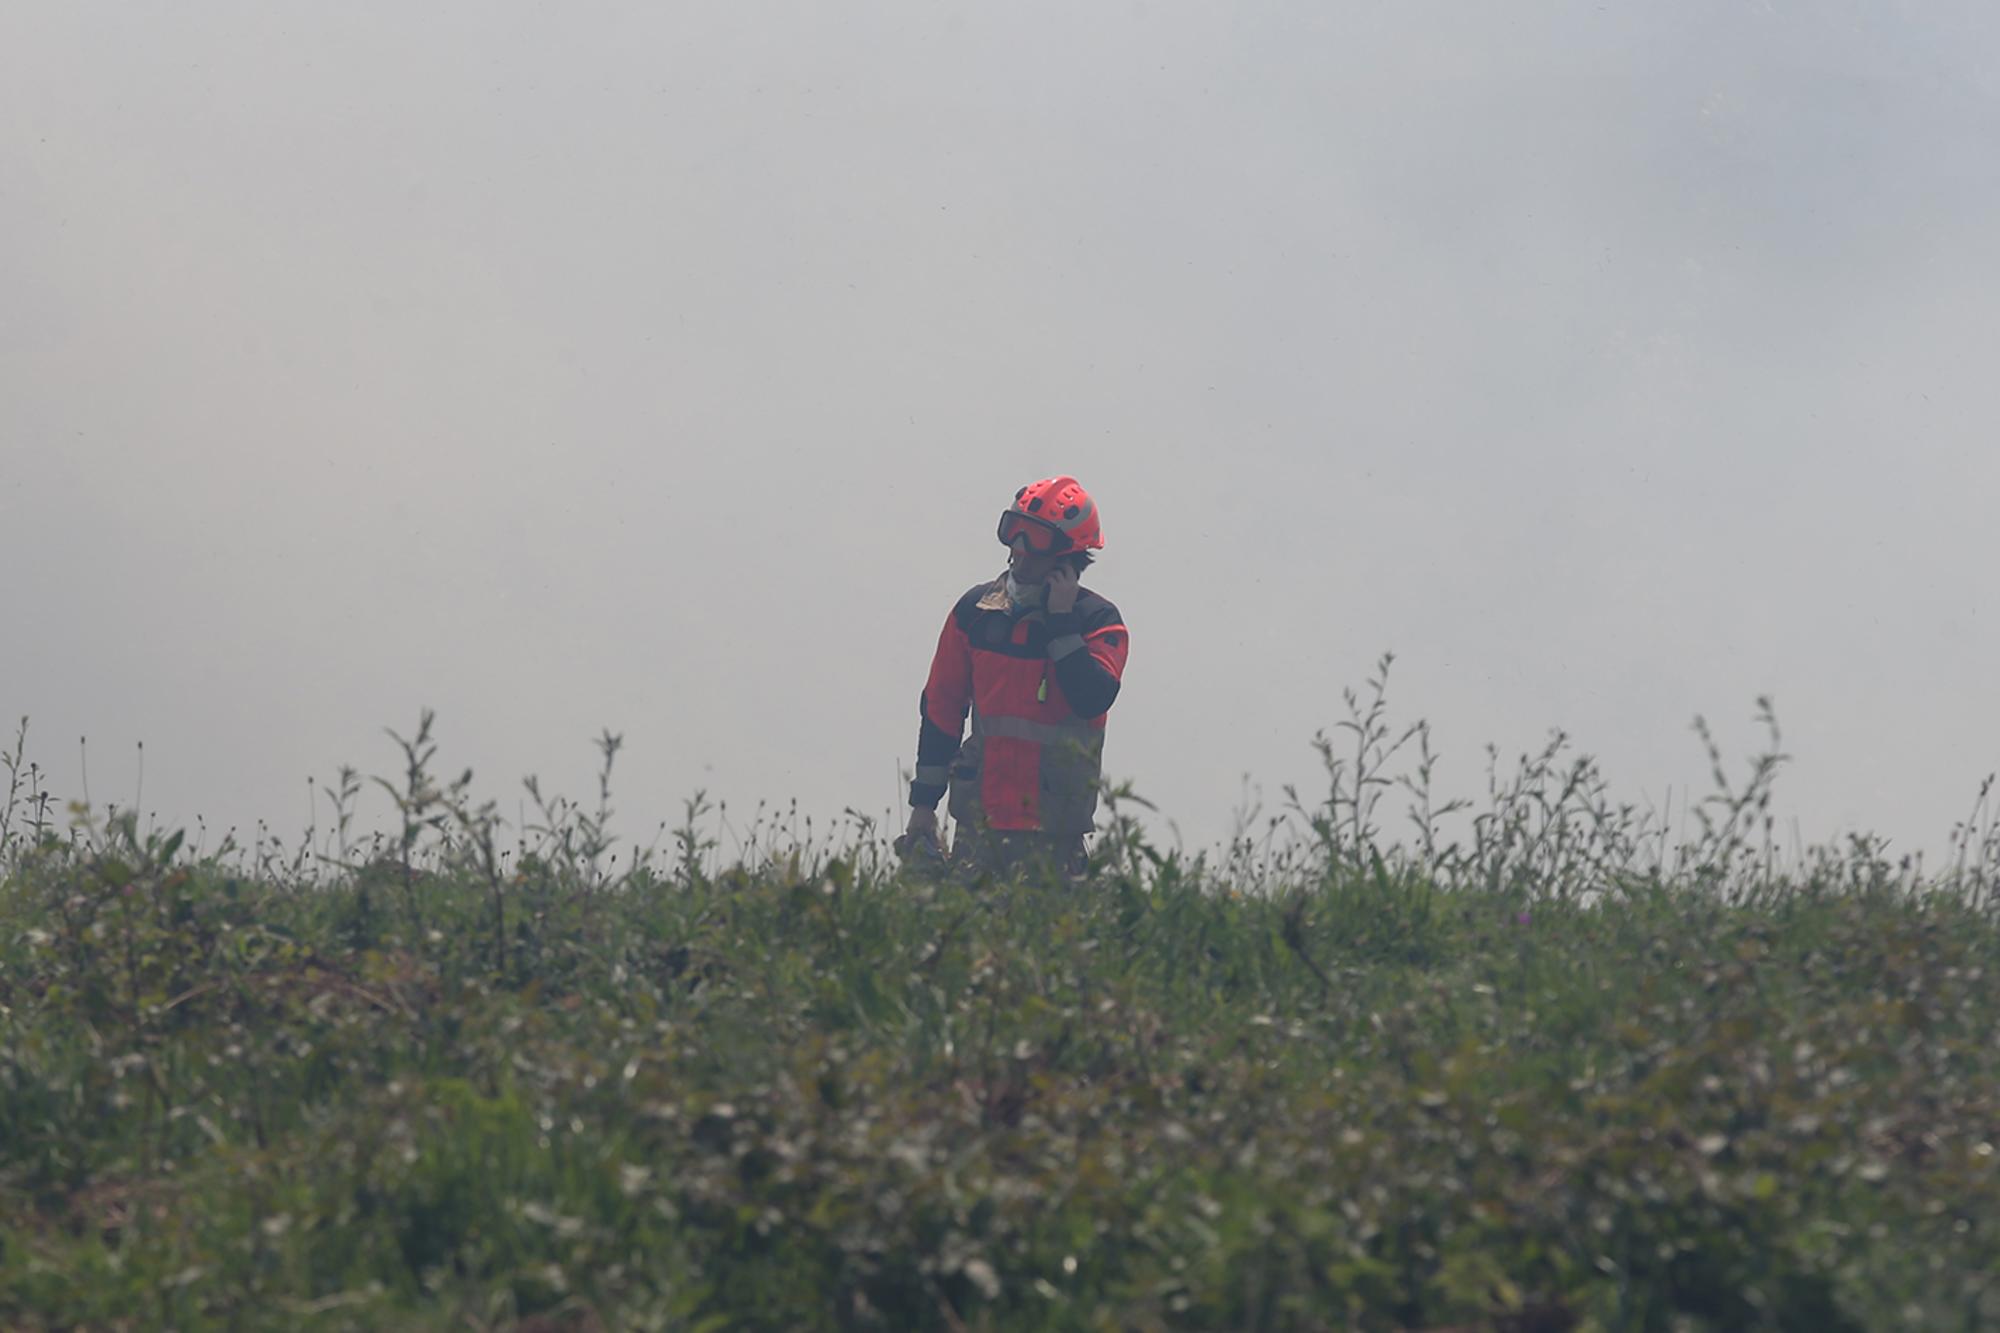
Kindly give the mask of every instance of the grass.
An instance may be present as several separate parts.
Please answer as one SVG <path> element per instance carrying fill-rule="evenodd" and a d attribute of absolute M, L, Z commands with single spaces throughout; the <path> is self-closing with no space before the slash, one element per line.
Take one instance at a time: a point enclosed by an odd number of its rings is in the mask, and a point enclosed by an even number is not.
<path fill-rule="evenodd" d="M 1429 734 L 1385 726 L 1380 676 L 1323 748 L 1329 784 L 1205 858 L 1153 848 L 1116 793 L 1085 884 L 951 884 L 902 874 L 864 821 L 834 836 L 766 828 L 726 857 L 698 803 L 664 855 L 615 857 L 609 832 L 612 736 L 594 809 L 553 801 L 510 839 L 465 781 L 437 784 L 429 719 L 402 746 L 390 835 L 349 846 L 356 777 L 342 774 L 333 826 L 288 856 L 261 845 L 202 853 L 118 813 L 57 828 L 16 743 L 0 858 L 0 1326 L 30 1328 L 619 1329 L 1980 1329 L 2000 1323 L 2000 939 L 1992 830 L 1969 820 L 1944 873 L 1886 860 L 1868 840 L 1781 861 L 1768 845 L 1776 746 L 1718 789 L 1680 840 L 1610 802 L 1593 766 L 1558 743 L 1493 779 L 1478 813 L 1429 799 Z M 1383 793 L 1407 795 L 1414 837 L 1392 844 L 1376 825 Z"/>

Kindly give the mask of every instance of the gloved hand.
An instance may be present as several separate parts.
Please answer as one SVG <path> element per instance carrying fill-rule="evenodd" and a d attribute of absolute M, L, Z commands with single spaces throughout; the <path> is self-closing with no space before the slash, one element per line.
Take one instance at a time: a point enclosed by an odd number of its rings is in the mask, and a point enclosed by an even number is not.
<path fill-rule="evenodd" d="M 907 859 L 935 859 L 941 855 L 938 822 L 935 810 L 922 807 L 912 807 L 909 821 L 905 833 L 894 839 L 893 848 L 898 856 Z"/>

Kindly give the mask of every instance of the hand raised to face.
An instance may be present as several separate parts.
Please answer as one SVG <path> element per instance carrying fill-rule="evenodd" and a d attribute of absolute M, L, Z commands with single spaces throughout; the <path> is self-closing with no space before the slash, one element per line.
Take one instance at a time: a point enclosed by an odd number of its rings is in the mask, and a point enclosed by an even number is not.
<path fill-rule="evenodd" d="M 1065 614 L 1073 610 L 1077 599 L 1079 586 L 1079 574 L 1073 567 L 1066 563 L 1060 565 L 1049 574 L 1046 584 L 1046 608 L 1049 614 Z"/>

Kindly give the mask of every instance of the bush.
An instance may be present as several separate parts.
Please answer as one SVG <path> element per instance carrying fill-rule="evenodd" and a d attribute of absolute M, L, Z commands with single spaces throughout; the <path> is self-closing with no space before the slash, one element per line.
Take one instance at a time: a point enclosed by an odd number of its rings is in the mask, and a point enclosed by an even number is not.
<path fill-rule="evenodd" d="M 903 875 L 868 837 L 774 839 L 723 865 L 692 803 L 673 864 L 608 857 L 607 794 L 588 820 L 561 809 L 503 853 L 490 810 L 430 781 L 427 719 L 395 791 L 403 833 L 312 874 L 313 858 L 200 854 L 125 817 L 9 836 L 0 899 L 0 1322 L 10 1327 L 1647 1329 L 1972 1328 L 2000 1321 L 2000 1007 L 1992 982 L 2000 941 L 1980 858 L 1926 880 L 1860 844 L 1782 871 L 1740 837 L 1766 777 L 1719 805 L 1705 841 L 1671 856 L 1610 814 L 1574 766 L 1527 760 L 1470 842 L 1382 847 L 1370 813 L 1388 733 L 1357 706 L 1358 770 L 1330 762 L 1331 799 L 1300 814 L 1301 844 L 1236 847 L 1219 865 L 1152 848 L 1117 803 L 1085 883 L 939 883 Z"/>

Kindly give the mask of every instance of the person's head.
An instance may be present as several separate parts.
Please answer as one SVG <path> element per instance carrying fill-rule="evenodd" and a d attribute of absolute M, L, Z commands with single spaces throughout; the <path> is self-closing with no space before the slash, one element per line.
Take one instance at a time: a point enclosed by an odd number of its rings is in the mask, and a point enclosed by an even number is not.
<path fill-rule="evenodd" d="M 1024 544 L 1016 544 L 1010 550 L 1009 569 L 1016 581 L 1026 586 L 1045 582 L 1056 569 L 1066 565 L 1080 575 L 1093 563 L 1093 557 L 1089 551 L 1074 551 L 1051 555 L 1034 554 L 1026 550 Z"/>
<path fill-rule="evenodd" d="M 1045 581 L 1056 568 L 1066 563 L 1080 574 L 1092 563 L 1092 550 L 1103 546 L 1098 510 L 1090 496 L 1072 477 L 1062 476 L 1038 481 L 1018 491 L 1013 503 L 1001 514 L 998 530 L 999 540 L 1010 549 L 1010 570 L 1017 581 L 1028 585 Z"/>

